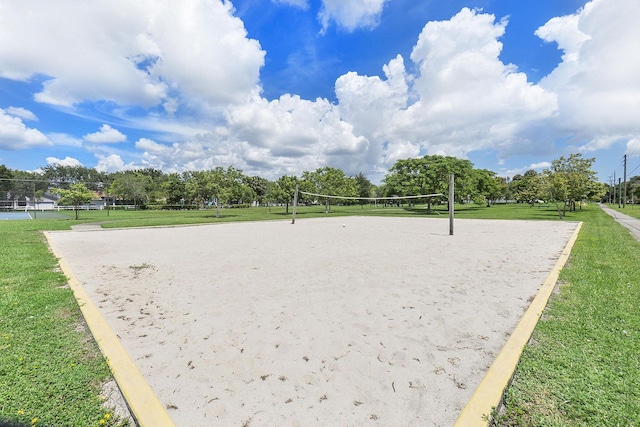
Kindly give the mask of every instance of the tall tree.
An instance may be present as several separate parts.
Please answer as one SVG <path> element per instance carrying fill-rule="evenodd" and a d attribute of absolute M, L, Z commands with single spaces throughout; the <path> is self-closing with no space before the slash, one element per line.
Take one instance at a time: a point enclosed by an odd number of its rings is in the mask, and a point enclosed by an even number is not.
<path fill-rule="evenodd" d="M 477 204 L 485 203 L 488 208 L 490 205 L 490 201 L 498 197 L 499 191 L 499 185 L 498 187 L 499 180 L 496 180 L 496 176 L 495 172 L 485 169 L 474 169 L 471 174 L 472 185 L 470 187 L 474 193 L 470 195 Z"/>
<path fill-rule="evenodd" d="M 293 202 L 296 184 L 299 182 L 298 178 L 294 176 L 283 175 L 276 180 L 270 187 L 269 192 L 267 196 L 269 200 L 279 203 L 285 203 L 286 207 L 286 214 L 289 214 L 289 205 Z"/>
<path fill-rule="evenodd" d="M 511 183 L 511 189 L 517 202 L 525 202 L 530 204 L 530 206 L 534 206 L 536 199 L 549 200 L 548 188 L 545 179 L 543 175 L 534 170 L 528 170 L 522 175 L 515 175 Z"/>
<path fill-rule="evenodd" d="M 182 176 L 176 173 L 172 173 L 167 176 L 165 181 L 161 185 L 161 190 L 166 200 L 167 204 L 174 205 L 184 203 L 186 195 L 186 187 L 185 182 Z"/>
<path fill-rule="evenodd" d="M 312 172 L 308 171 L 303 172 L 302 179 L 306 186 L 312 192 L 329 196 L 352 197 L 358 197 L 356 180 L 350 177 L 346 176 L 344 172 L 340 169 L 329 167 L 323 167 Z M 325 212 L 330 211 L 330 198 L 325 197 Z"/>
<path fill-rule="evenodd" d="M 10 197 L 10 193 L 13 187 L 13 175 L 12 171 L 4 165 L 0 165 L 0 201 L 8 200 Z"/>
<path fill-rule="evenodd" d="M 57 204 L 69 205 L 74 207 L 76 221 L 79 217 L 79 207 L 84 204 L 90 203 L 93 196 L 93 192 L 87 188 L 83 183 L 75 183 L 70 185 L 70 189 L 56 188 L 51 191 L 55 194 L 58 194 L 60 197 Z"/>
<path fill-rule="evenodd" d="M 604 187 L 597 185 L 596 172 L 591 169 L 596 158 L 585 159 L 580 152 L 576 154 L 572 154 L 568 157 L 561 156 L 559 159 L 553 160 L 551 168 L 545 171 L 544 173 L 548 181 L 550 195 L 553 200 L 558 202 L 562 202 L 562 212 L 558 209 L 560 217 L 564 217 L 567 207 L 571 211 L 575 211 L 577 202 L 601 197 Z"/>
<path fill-rule="evenodd" d="M 132 201 L 135 206 L 138 206 L 148 200 L 148 186 L 150 185 L 151 179 L 149 176 L 138 173 L 135 170 L 115 173 L 113 180 L 107 191 L 111 196 L 128 201 Z"/>
<path fill-rule="evenodd" d="M 354 178 L 356 182 L 357 186 L 358 197 L 365 198 L 371 198 L 373 190 L 373 185 L 367 177 L 360 171 Z M 362 202 L 361 200 L 361 204 L 365 204 Z"/>
<path fill-rule="evenodd" d="M 105 173 L 99 172 L 94 168 L 88 168 L 80 165 L 74 166 L 67 166 L 56 164 L 54 165 L 48 165 L 41 168 L 42 172 L 42 179 L 50 181 L 59 188 L 69 188 L 69 185 L 75 183 L 83 183 L 88 188 L 94 191 L 99 190 L 101 182 L 103 184 L 107 182 L 107 177 Z"/>
<path fill-rule="evenodd" d="M 268 180 L 264 178 L 257 176 L 252 176 L 250 177 L 245 177 L 244 184 L 250 188 L 255 194 L 255 200 L 259 205 L 263 204 L 266 196 L 272 183 Z"/>
<path fill-rule="evenodd" d="M 455 177 L 456 198 L 459 202 L 467 195 L 474 193 L 471 175 L 474 165 L 469 161 L 449 156 L 433 155 L 427 155 L 420 158 L 398 160 L 390 169 L 384 180 L 387 196 L 405 196 L 425 194 L 448 194 L 449 174 L 453 173 Z M 427 199 L 427 213 L 431 212 L 432 197 Z"/>

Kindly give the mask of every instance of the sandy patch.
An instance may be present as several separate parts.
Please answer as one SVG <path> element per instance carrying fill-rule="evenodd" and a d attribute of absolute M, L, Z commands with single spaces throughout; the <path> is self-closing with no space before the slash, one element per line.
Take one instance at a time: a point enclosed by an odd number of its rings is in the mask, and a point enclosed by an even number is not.
<path fill-rule="evenodd" d="M 447 219 L 350 217 L 270 222 L 219 224 L 204 226 L 49 233 L 58 255 L 64 257 L 178 426 L 209 425 L 240 426 L 340 426 L 389 425 L 451 426 L 533 298 L 577 226 L 567 222 L 456 220 L 454 236 L 449 236 Z"/>

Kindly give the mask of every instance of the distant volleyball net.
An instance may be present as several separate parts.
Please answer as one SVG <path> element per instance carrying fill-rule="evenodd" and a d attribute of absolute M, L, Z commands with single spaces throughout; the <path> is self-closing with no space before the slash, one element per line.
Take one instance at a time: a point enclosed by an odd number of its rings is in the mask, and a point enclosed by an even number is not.
<path fill-rule="evenodd" d="M 296 186 L 294 196 L 292 214 L 292 224 L 295 224 L 297 210 L 299 199 L 299 195 L 303 195 L 327 200 L 331 199 L 338 200 L 367 202 L 390 201 L 394 203 L 400 203 L 404 200 L 428 199 L 431 198 L 444 196 L 443 193 L 424 194 L 418 195 L 402 196 L 380 197 L 354 197 L 322 194 L 302 191 Z M 453 235 L 454 201 L 454 190 L 453 186 L 454 178 L 451 173 L 449 183 L 449 215 L 450 221 L 449 234 Z"/>

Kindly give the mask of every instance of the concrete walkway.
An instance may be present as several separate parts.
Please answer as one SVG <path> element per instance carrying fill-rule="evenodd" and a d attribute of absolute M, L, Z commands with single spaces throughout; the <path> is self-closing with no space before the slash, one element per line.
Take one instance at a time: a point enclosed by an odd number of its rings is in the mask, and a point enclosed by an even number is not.
<path fill-rule="evenodd" d="M 605 212 L 613 217 L 617 221 L 622 225 L 627 228 L 636 239 L 640 241 L 640 219 L 635 218 L 619 212 L 615 210 L 610 208 L 603 204 L 600 204 L 600 206 Z"/>

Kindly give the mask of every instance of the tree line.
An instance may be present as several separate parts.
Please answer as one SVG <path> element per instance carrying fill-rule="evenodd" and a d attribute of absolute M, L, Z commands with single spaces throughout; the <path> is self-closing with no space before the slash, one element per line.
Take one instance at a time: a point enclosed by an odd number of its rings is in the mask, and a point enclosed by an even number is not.
<path fill-rule="evenodd" d="M 385 176 L 380 185 L 375 185 L 362 173 L 349 177 L 342 170 L 328 166 L 311 171 L 304 171 L 300 176 L 284 175 L 274 180 L 247 175 L 232 166 L 179 173 L 166 173 L 158 169 L 148 168 L 107 173 L 81 166 L 48 165 L 35 172 L 12 170 L 0 164 L 0 200 L 37 200 L 47 194 L 69 195 L 68 191 L 83 192 L 84 198 L 98 194 L 120 204 L 131 204 L 141 207 L 181 209 L 211 207 L 264 205 L 270 203 L 284 204 L 288 209 L 293 200 L 296 184 L 303 192 L 357 198 L 366 198 L 442 194 L 442 196 L 424 199 L 430 211 L 432 204 L 447 201 L 449 174 L 455 174 L 455 202 L 484 204 L 488 206 L 500 200 L 531 203 L 541 201 L 557 203 L 562 216 L 566 210 L 574 210 L 584 200 L 599 200 L 607 194 L 608 186 L 598 182 L 592 167 L 595 159 L 584 159 L 580 153 L 553 160 L 550 168 L 541 172 L 530 170 L 521 175 L 515 175 L 511 179 L 499 176 L 493 171 L 475 168 L 471 161 L 450 156 L 434 155 L 398 160 Z M 328 209 L 331 200 L 318 200 L 318 196 L 300 194 L 300 203 L 326 203 Z M 364 203 L 356 200 L 338 200 L 341 204 Z M 640 197 L 640 185 L 628 187 Z"/>

